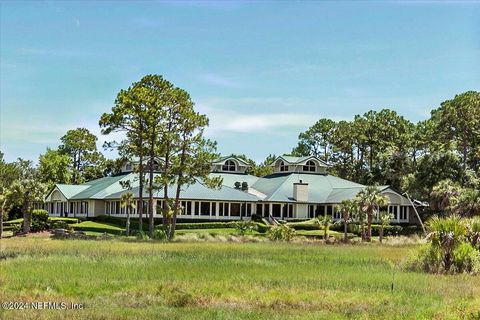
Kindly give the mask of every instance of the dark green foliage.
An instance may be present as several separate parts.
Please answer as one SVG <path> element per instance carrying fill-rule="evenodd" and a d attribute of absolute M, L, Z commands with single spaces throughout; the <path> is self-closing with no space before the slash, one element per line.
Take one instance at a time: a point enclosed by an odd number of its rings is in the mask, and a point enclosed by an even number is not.
<path fill-rule="evenodd" d="M 398 190 L 407 191 L 414 198 L 428 201 L 433 187 L 443 180 L 448 179 L 461 186 L 477 190 L 480 186 L 480 111 L 480 91 L 468 91 L 442 103 L 439 108 L 432 110 L 431 117 L 427 120 L 414 124 L 392 110 L 369 111 L 361 115 L 356 115 L 352 121 L 343 121 L 335 122 L 329 119 L 320 119 L 311 127 L 300 134 L 298 144 L 293 150 L 293 154 L 299 156 L 315 155 L 331 163 L 330 173 L 350 180 L 369 185 L 376 183 L 383 185 L 389 185 Z M 467 208 L 468 212 L 477 212 L 480 205 L 473 208 Z"/>
<path fill-rule="evenodd" d="M 164 241 L 168 240 L 167 234 L 165 232 L 163 228 L 155 228 L 153 239 L 158 240 Z"/>
<path fill-rule="evenodd" d="M 96 141 L 99 139 L 86 128 L 76 128 L 78 129 L 68 130 L 65 135 L 61 137 L 61 144 L 58 149 L 58 154 L 68 156 L 69 160 L 68 164 L 70 169 L 71 183 L 76 184 L 102 177 L 105 170 L 105 157 L 97 150 Z"/>
<path fill-rule="evenodd" d="M 34 210 L 32 211 L 31 230 L 32 231 L 36 232 L 46 230 L 48 229 L 50 225 L 49 221 L 48 212 L 45 210 L 37 209 L 39 210 Z"/>
<path fill-rule="evenodd" d="M 49 225 L 50 223 L 50 229 L 68 229 L 69 227 L 68 223 L 66 221 L 62 220 L 50 220 Z"/>

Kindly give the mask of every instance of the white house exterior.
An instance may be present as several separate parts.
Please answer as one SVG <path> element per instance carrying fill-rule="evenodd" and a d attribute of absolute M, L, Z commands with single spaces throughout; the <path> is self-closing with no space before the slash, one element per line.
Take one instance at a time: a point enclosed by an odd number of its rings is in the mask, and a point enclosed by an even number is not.
<path fill-rule="evenodd" d="M 249 164 L 233 156 L 227 156 L 219 159 L 212 164 L 211 176 L 220 176 L 223 180 L 222 187 L 218 190 L 209 189 L 200 182 L 184 188 L 181 192 L 182 213 L 177 218 L 182 219 L 209 220 L 226 220 L 249 219 L 253 214 L 280 219 L 306 219 L 321 215 L 331 215 L 334 220 L 342 218 L 335 208 L 344 199 L 352 199 L 366 186 L 327 174 L 327 164 L 316 157 L 300 157 L 280 156 L 272 164 L 273 174 L 263 177 L 258 177 L 247 174 Z M 102 178 L 79 185 L 69 185 L 57 184 L 45 197 L 45 208 L 51 216 L 88 217 L 107 215 L 118 217 L 126 217 L 125 209 L 120 207 L 120 199 L 123 193 L 132 192 L 138 203 L 138 174 L 133 172 L 133 165 L 128 163 L 123 166 L 121 174 Z M 418 221 L 409 200 L 388 186 L 380 186 L 380 190 L 391 201 L 387 210 L 393 214 L 393 223 L 417 223 Z M 161 212 L 156 212 L 156 208 L 163 205 L 163 190 L 155 193 L 154 217 L 161 217 Z M 131 189 L 128 190 L 122 187 L 121 181 L 130 181 Z M 175 191 L 173 185 L 169 190 L 170 197 L 174 197 Z M 134 208 L 132 216 L 137 217 L 139 212 Z M 148 195 L 144 192 L 145 209 Z"/>

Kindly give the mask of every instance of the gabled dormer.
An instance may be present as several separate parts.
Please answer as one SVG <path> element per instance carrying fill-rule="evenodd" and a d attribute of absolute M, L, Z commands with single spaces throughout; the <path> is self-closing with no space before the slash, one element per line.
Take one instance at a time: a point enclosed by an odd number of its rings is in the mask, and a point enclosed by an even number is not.
<path fill-rule="evenodd" d="M 325 174 L 328 167 L 328 164 L 322 160 L 314 156 L 301 157 L 285 156 L 279 156 L 273 161 L 271 165 L 274 169 L 274 173 L 285 173 L 292 172 L 301 173 L 299 172 L 308 173 L 320 173 Z"/>
<path fill-rule="evenodd" d="M 121 168 L 121 172 L 124 173 L 133 172 L 138 166 L 140 162 L 138 158 L 135 158 L 131 160 L 125 160 Z M 154 161 L 153 166 L 155 172 L 160 172 L 164 163 L 164 159 L 160 157 L 156 157 Z M 149 159 L 145 159 L 142 161 L 146 171 L 148 171 L 149 167 Z"/>
<path fill-rule="evenodd" d="M 232 155 L 228 156 L 221 157 L 212 163 L 212 172 L 238 173 L 244 174 L 250 166 L 250 164 L 242 159 L 239 158 Z"/>

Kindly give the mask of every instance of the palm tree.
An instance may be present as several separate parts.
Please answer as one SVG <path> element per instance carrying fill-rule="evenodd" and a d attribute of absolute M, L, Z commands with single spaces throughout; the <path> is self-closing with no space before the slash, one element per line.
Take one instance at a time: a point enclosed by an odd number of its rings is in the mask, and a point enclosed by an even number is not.
<path fill-rule="evenodd" d="M 374 216 L 378 216 L 379 210 L 380 207 L 387 206 L 389 202 L 388 198 L 382 194 L 377 186 L 368 186 L 367 188 L 361 191 L 357 195 L 357 200 L 360 205 L 361 210 L 367 214 L 367 235 L 366 240 L 371 242 L 372 234 L 372 224 Z"/>
<path fill-rule="evenodd" d="M 332 225 L 332 220 L 331 216 L 327 215 L 326 215 L 322 217 L 318 217 L 314 219 L 314 224 L 315 224 L 320 227 L 323 228 L 324 232 L 324 240 L 327 240 L 329 230 Z"/>
<path fill-rule="evenodd" d="M 379 238 L 380 243 L 382 243 L 383 239 L 384 231 L 385 227 L 386 227 L 390 224 L 392 217 L 393 219 L 393 214 L 385 211 L 379 214 L 380 225 Z"/>
<path fill-rule="evenodd" d="M 453 252 L 468 234 L 468 226 L 466 220 L 455 214 L 442 219 L 435 216 L 430 219 L 427 225 L 428 231 L 430 232 L 427 238 L 430 239 L 433 247 L 440 250 L 443 267 L 446 272 L 449 272 L 452 265 L 454 257 Z"/>
<path fill-rule="evenodd" d="M 129 236 L 130 228 L 130 216 L 131 210 L 136 207 L 135 206 L 133 199 L 133 193 L 129 192 L 124 194 L 121 197 L 121 207 L 126 209 L 127 218 L 126 223 L 126 236 Z"/>
<path fill-rule="evenodd" d="M 367 219 L 366 214 L 365 212 L 359 209 L 359 204 L 356 199 L 354 201 L 356 205 L 356 210 L 353 212 L 352 217 L 355 222 L 359 224 L 360 230 L 361 240 L 364 241 L 365 241 L 366 236 L 365 229 L 365 223 Z"/>
<path fill-rule="evenodd" d="M 342 214 L 342 218 L 344 227 L 344 242 L 348 242 L 348 235 L 347 237 L 348 229 L 348 224 L 354 214 L 356 213 L 358 206 L 353 200 L 343 200 L 338 207 L 339 212 Z"/>
<path fill-rule="evenodd" d="M 475 217 L 468 220 L 468 235 L 467 237 L 471 245 L 475 248 L 476 248 L 480 249 L 480 217 Z"/>

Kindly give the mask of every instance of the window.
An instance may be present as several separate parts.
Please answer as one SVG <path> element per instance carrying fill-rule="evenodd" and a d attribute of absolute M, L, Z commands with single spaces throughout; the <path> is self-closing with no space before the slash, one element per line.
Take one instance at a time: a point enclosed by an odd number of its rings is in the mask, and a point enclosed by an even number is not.
<path fill-rule="evenodd" d="M 126 171 L 131 171 L 132 169 L 132 165 L 130 164 L 126 164 L 126 168 L 125 166 Z"/>
<path fill-rule="evenodd" d="M 330 205 L 327 206 L 326 214 L 330 216 L 332 216 L 333 211 L 333 207 Z"/>
<path fill-rule="evenodd" d="M 288 207 L 288 216 L 289 218 L 293 218 L 294 217 L 293 212 L 293 208 L 294 208 L 292 204 L 289 204 Z"/>
<path fill-rule="evenodd" d="M 199 215 L 199 202 L 195 202 L 194 209 L 194 215 Z"/>
<path fill-rule="evenodd" d="M 225 215 L 224 214 L 224 203 L 220 202 L 219 205 L 219 211 L 218 215 L 221 216 Z"/>
<path fill-rule="evenodd" d="M 211 214 L 212 216 L 216 216 L 216 209 L 217 203 L 213 202 L 211 205 Z"/>
<path fill-rule="evenodd" d="M 398 206 L 389 206 L 388 208 L 388 212 L 391 214 L 393 214 L 393 220 L 398 220 Z"/>
<path fill-rule="evenodd" d="M 303 171 L 306 172 L 315 172 L 316 170 L 316 166 L 314 162 L 310 160 L 310 161 L 307 162 L 306 165 L 303 166 Z"/>
<path fill-rule="evenodd" d="M 250 217 L 252 213 L 252 206 L 249 202 L 247 205 L 246 216 Z"/>
<path fill-rule="evenodd" d="M 240 216 L 241 208 L 240 203 L 231 203 L 230 208 L 230 215 L 233 216 Z"/>
<path fill-rule="evenodd" d="M 257 204 L 256 207 L 256 214 L 260 216 L 262 215 L 262 210 L 263 212 L 262 208 L 262 204 Z"/>
<path fill-rule="evenodd" d="M 201 208 L 200 214 L 203 215 L 209 216 L 210 214 L 210 202 L 201 202 L 200 210 Z"/>
<path fill-rule="evenodd" d="M 192 205 L 190 201 L 187 201 L 186 204 L 186 213 L 187 215 L 191 215 L 192 213 Z"/>
<path fill-rule="evenodd" d="M 229 210 L 230 212 L 229 207 L 229 203 L 224 203 L 224 216 L 229 216 Z"/>
<path fill-rule="evenodd" d="M 337 219 L 335 220 L 341 219 L 341 215 L 340 211 L 336 208 L 333 209 L 335 209 L 333 215 L 333 219 Z"/>
<path fill-rule="evenodd" d="M 281 172 L 285 172 L 288 171 L 288 166 L 286 165 L 285 164 L 283 161 L 281 161 L 280 166 L 280 170 Z"/>
<path fill-rule="evenodd" d="M 400 220 L 408 220 L 409 207 L 407 206 L 404 206 L 400 207 Z"/>
<path fill-rule="evenodd" d="M 273 204 L 272 207 L 272 216 L 275 217 L 280 217 L 281 215 L 281 205 L 279 204 Z"/>
<path fill-rule="evenodd" d="M 232 171 L 230 172 L 236 171 L 236 167 L 234 162 L 231 160 L 227 160 L 223 166 L 222 165 L 222 170 L 225 171 Z"/>
<path fill-rule="evenodd" d="M 269 204 L 265 204 L 263 205 L 264 211 L 263 210 L 264 215 L 263 216 L 265 217 L 269 217 L 270 213 L 269 210 L 270 210 L 270 206 Z"/>

